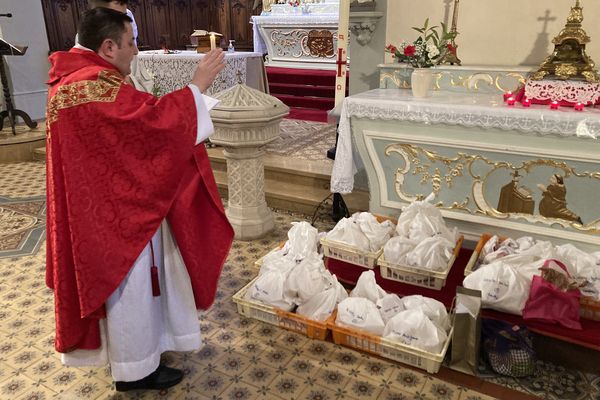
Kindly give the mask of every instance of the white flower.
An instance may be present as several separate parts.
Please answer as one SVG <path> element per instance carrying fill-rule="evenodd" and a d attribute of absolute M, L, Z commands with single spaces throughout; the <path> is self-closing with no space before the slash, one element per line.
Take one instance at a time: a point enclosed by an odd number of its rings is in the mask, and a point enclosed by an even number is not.
<path fill-rule="evenodd" d="M 433 58 L 440 54 L 439 50 L 430 40 L 427 44 L 427 51 L 429 58 Z"/>

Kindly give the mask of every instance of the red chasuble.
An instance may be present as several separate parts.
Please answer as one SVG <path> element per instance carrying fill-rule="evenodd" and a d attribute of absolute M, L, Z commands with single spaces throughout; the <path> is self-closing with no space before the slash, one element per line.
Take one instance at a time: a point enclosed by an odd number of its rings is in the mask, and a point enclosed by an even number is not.
<path fill-rule="evenodd" d="M 68 52 L 56 52 L 50 58 L 51 63 L 47 117 L 47 258 L 46 283 L 54 291 L 56 315 L 56 348 L 60 353 L 78 349 L 94 349 L 100 347 L 99 320 L 105 316 L 104 303 L 121 283 L 163 220 L 167 218 L 190 277 L 197 307 L 206 310 L 214 300 L 219 276 L 233 240 L 233 231 L 225 215 L 204 146 L 195 146 L 197 130 L 197 115 L 193 95 L 189 87 L 158 98 L 127 85 L 118 71 L 94 52 L 74 49 Z"/>

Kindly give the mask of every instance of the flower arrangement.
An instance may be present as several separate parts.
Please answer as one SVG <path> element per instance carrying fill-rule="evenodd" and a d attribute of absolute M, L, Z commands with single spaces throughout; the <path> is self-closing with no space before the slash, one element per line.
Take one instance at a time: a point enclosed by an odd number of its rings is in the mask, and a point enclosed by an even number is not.
<path fill-rule="evenodd" d="M 440 22 L 441 28 L 441 33 L 438 26 L 429 26 L 429 19 L 426 19 L 422 28 L 413 27 L 413 29 L 421 34 L 416 40 L 411 43 L 404 41 L 397 47 L 389 43 L 385 50 L 388 52 L 399 62 L 404 62 L 409 64 L 415 68 L 427 68 L 431 67 L 448 52 L 456 54 L 456 48 L 454 44 L 454 40 L 457 34 L 456 32 L 448 32 L 446 25 Z"/>

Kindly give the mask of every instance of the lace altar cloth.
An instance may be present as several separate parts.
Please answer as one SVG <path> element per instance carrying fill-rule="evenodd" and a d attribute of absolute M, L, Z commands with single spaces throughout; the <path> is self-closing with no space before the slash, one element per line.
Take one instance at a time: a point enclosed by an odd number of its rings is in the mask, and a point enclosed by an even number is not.
<path fill-rule="evenodd" d="M 585 105 L 589 105 L 600 104 L 600 83 L 591 83 L 579 81 L 570 81 L 548 80 L 536 81 L 528 80 L 519 94 L 518 100 L 520 101 L 526 98 L 535 104 L 548 104 L 554 101 L 558 101 L 560 105 L 573 106 L 578 103 Z"/>
<path fill-rule="evenodd" d="M 188 85 L 198 62 L 205 56 L 194 51 L 182 51 L 170 54 L 165 54 L 163 50 L 141 51 L 138 56 L 140 64 L 153 74 L 155 86 L 161 95 L 180 89 Z M 214 94 L 233 86 L 238 83 L 238 71 L 241 75 L 242 82 L 246 84 L 247 69 L 247 62 L 248 58 L 261 58 L 262 54 L 251 52 L 236 52 L 232 53 L 226 53 L 225 58 L 226 66 L 222 72 L 218 75 L 212 85 L 207 89 L 206 94 Z"/>
<path fill-rule="evenodd" d="M 428 124 L 441 124 L 490 129 L 496 129 L 516 131 L 528 135 L 540 135 L 573 136 L 590 139 L 600 139 L 600 108 L 588 108 L 579 113 L 570 108 L 561 108 L 551 111 L 547 106 L 535 105 L 527 108 L 517 105 L 508 107 L 504 102 L 501 94 L 458 93 L 441 91 L 432 93 L 432 97 L 421 99 L 414 98 L 410 90 L 394 89 L 375 89 L 346 98 L 343 104 L 338 130 L 339 134 L 336 154 L 331 177 L 331 192 L 344 194 L 352 192 L 354 184 L 354 175 L 358 169 L 362 167 L 360 159 L 352 142 L 350 118 L 359 118 L 390 121 L 405 121 Z"/>

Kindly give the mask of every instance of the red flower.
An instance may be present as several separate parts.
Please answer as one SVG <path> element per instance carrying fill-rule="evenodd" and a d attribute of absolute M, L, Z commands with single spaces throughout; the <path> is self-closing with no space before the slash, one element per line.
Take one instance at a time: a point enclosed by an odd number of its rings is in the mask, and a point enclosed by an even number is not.
<path fill-rule="evenodd" d="M 385 48 L 390 52 L 390 53 L 395 54 L 397 50 L 397 49 L 394 45 L 390 44 Z"/>
<path fill-rule="evenodd" d="M 451 43 L 447 43 L 447 48 L 449 52 L 455 55 L 456 55 L 457 50 L 457 46 L 453 46 Z"/>
<path fill-rule="evenodd" d="M 408 57 L 414 56 L 416 52 L 416 49 L 414 45 L 409 45 L 404 48 L 404 55 Z"/>

